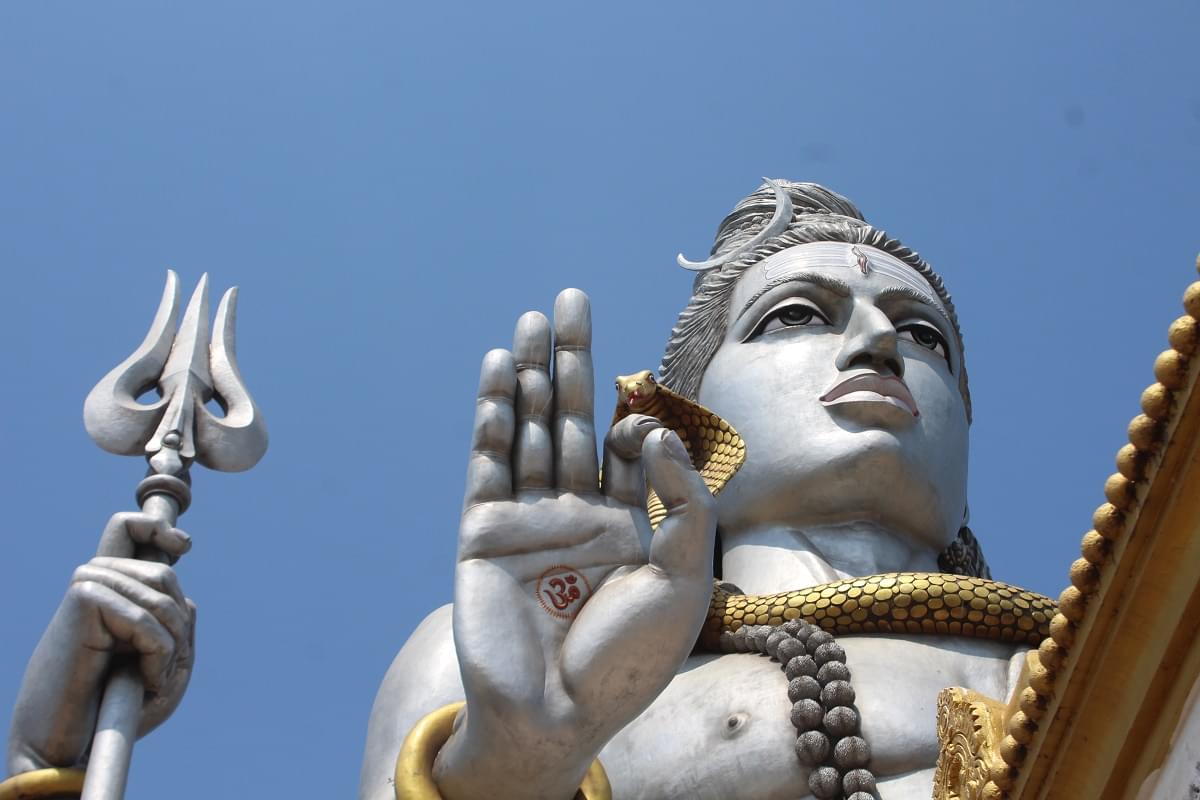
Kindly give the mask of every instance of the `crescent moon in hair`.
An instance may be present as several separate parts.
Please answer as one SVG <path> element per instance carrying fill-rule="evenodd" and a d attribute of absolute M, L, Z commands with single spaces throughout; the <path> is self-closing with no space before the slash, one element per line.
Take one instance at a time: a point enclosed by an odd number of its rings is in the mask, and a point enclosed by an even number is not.
<path fill-rule="evenodd" d="M 692 271 L 703 271 L 719 267 L 735 259 L 745 252 L 759 246 L 764 242 L 786 230 L 793 218 L 793 208 L 789 192 L 778 182 L 764 177 L 764 181 L 773 189 L 775 196 L 775 211 L 768 225 L 748 241 L 733 251 L 698 262 L 689 261 L 681 253 L 677 255 L 677 263 L 685 269 Z"/>

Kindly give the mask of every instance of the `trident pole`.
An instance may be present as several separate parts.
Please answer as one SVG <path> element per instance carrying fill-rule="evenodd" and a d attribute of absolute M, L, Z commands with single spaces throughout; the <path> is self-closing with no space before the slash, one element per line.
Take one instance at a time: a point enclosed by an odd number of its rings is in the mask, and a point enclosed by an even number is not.
<path fill-rule="evenodd" d="M 221 472 L 245 471 L 255 465 L 267 449 L 267 433 L 262 416 L 240 377 L 235 356 L 236 287 L 226 291 L 219 304 L 210 341 L 207 275 L 202 276 L 177 326 L 180 297 L 178 276 L 169 270 L 162 298 L 146 339 L 127 359 L 107 374 L 91 391 L 84 403 L 84 422 L 89 435 L 101 448 L 116 454 L 145 456 L 150 467 L 135 491 L 141 511 L 173 526 L 191 502 L 189 469 L 193 462 Z M 144 699 L 144 687 L 135 660 L 116 658 L 100 706 L 81 800 L 122 800 Z M 136 558 L 166 562 L 169 557 L 157 548 L 139 547 Z M 225 412 L 220 418 L 212 414 L 204 405 L 214 398 Z M 138 401 L 139 396 L 156 388 L 159 398 L 146 404 Z"/>

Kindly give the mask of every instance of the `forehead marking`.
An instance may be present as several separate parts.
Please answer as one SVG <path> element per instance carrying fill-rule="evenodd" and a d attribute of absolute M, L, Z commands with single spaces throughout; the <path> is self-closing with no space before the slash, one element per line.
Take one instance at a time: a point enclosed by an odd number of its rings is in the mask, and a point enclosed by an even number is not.
<path fill-rule="evenodd" d="M 772 255 L 762 261 L 762 274 L 767 283 L 778 281 L 795 272 L 831 269 L 852 269 L 856 267 L 866 276 L 873 271 L 890 278 L 917 292 L 936 308 L 948 317 L 944 305 L 921 274 L 911 267 L 886 253 L 867 247 L 860 248 L 856 244 L 850 248 L 856 263 L 847 263 L 845 243 L 827 242 L 818 242 L 796 246 Z"/>
<path fill-rule="evenodd" d="M 870 268 L 870 262 L 866 255 L 856 245 L 851 248 L 852 252 L 856 257 L 857 261 L 857 265 L 860 269 L 863 275 L 868 275 Z"/>

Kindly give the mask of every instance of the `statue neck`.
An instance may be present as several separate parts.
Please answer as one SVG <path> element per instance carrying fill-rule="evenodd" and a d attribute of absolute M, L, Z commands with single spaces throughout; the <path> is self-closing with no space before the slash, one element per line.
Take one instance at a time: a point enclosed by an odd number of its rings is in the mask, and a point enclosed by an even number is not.
<path fill-rule="evenodd" d="M 939 571 L 936 552 L 915 546 L 912 539 L 870 522 L 855 521 L 843 523 L 808 526 L 801 528 L 773 526 L 733 531 L 721 531 L 722 579 L 735 584 L 748 594 L 770 594 L 852 577 L 899 571 Z"/>

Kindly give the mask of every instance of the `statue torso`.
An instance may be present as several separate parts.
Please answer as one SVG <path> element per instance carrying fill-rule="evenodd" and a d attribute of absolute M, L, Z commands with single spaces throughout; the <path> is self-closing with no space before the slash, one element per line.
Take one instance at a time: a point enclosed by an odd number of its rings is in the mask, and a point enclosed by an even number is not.
<path fill-rule="evenodd" d="M 787 682 L 778 663 L 754 654 L 693 655 L 651 707 L 613 739 L 601 754 L 618 798 L 709 798 L 770 800 L 808 796 L 807 777 L 792 750 L 797 733 L 788 719 L 791 706 L 786 694 Z M 846 651 L 865 735 L 873 750 L 871 767 L 878 777 L 882 796 L 891 800 L 929 800 L 938 748 L 935 728 L 937 694 L 948 685 L 963 686 L 997 697 L 1007 697 L 1014 651 L 1012 644 L 946 637 L 896 636 L 838 636 Z"/>
<path fill-rule="evenodd" d="M 655 702 L 611 741 L 601 754 L 618 800 L 661 798 L 780 800 L 808 797 L 807 778 L 792 750 L 797 733 L 790 722 L 786 679 L 778 663 L 754 654 L 703 654 L 691 656 Z M 1023 648 L 1007 643 L 943 636 L 843 636 L 836 638 L 846 651 L 865 736 L 873 748 L 872 767 L 886 800 L 929 800 L 938 747 L 935 729 L 937 694 L 947 686 L 962 686 L 999 698 L 1008 697 Z M 429 615 L 395 659 L 375 702 L 364 765 L 362 798 L 387 800 L 393 797 L 390 780 L 401 742 L 416 720 L 437 706 L 463 698 L 450 622 L 448 605 Z"/>

